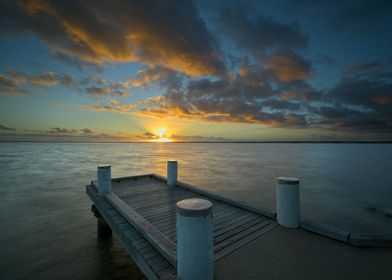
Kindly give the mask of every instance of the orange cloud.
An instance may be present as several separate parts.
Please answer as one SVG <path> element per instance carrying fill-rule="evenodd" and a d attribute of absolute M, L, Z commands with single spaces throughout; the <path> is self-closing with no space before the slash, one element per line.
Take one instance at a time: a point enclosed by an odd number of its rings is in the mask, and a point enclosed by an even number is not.
<path fill-rule="evenodd" d="M 310 62 L 306 60 L 302 57 L 294 53 L 289 52 L 287 53 L 278 53 L 273 54 L 270 59 L 266 62 L 266 66 L 277 79 L 282 82 L 286 82 L 301 81 L 310 78 L 311 74 L 311 66 Z"/>
<path fill-rule="evenodd" d="M 163 3 L 159 1 L 151 2 L 116 1 L 110 3 L 95 1 L 88 4 L 81 1 L 68 1 L 21 0 L 13 2 L 11 1 L 4 4 L 5 11 L 4 15 L 22 30 L 33 32 L 50 45 L 57 52 L 67 56 L 79 58 L 85 61 L 99 64 L 103 62 L 141 62 L 151 66 L 162 65 L 171 70 L 178 71 L 190 76 L 211 75 L 225 72 L 224 66 L 218 54 L 218 45 L 207 29 L 196 8 L 192 2 L 187 1 Z"/>

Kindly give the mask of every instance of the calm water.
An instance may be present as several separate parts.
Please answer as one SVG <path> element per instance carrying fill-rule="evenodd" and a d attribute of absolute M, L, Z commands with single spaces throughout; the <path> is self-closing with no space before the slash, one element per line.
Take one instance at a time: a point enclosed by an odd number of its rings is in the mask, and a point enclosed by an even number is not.
<path fill-rule="evenodd" d="M 165 174 L 166 159 L 179 159 L 179 174 L 180 180 L 220 193 L 255 203 L 266 208 L 275 208 L 274 179 L 278 176 L 293 176 L 301 179 L 301 203 L 303 218 L 362 233 L 392 234 L 392 219 L 384 214 L 392 211 L 392 145 L 382 144 L 189 144 L 128 143 L 124 144 L 94 143 L 0 143 L 0 279 L 139 279 L 143 277 L 114 237 L 111 241 L 99 241 L 96 237 L 96 221 L 90 211 L 90 203 L 85 193 L 84 185 L 94 178 L 97 165 L 111 163 L 113 177 L 152 173 Z"/>

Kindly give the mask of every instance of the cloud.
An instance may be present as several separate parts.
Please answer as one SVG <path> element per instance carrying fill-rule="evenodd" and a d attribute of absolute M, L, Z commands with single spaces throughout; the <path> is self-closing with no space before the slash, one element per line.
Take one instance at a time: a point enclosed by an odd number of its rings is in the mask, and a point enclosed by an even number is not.
<path fill-rule="evenodd" d="M 370 62 L 350 66 L 344 71 L 338 84 L 332 88 L 321 92 L 311 87 L 305 80 L 311 73 L 311 66 L 306 63 L 294 63 L 292 69 L 301 68 L 308 71 L 297 71 L 291 75 L 291 71 L 282 78 L 281 73 L 276 73 L 271 65 L 264 66 L 256 65 L 246 65 L 240 68 L 236 76 L 224 77 L 217 79 L 206 78 L 180 83 L 175 86 L 168 87 L 163 95 L 144 102 L 140 102 L 141 109 L 138 114 L 160 118 L 173 118 L 201 122 L 251 123 L 267 125 L 272 127 L 301 128 L 318 127 L 340 131 L 347 130 L 370 133 L 376 135 L 392 135 L 392 63 Z"/>
<path fill-rule="evenodd" d="M 143 69 L 139 71 L 138 72 L 135 78 L 128 80 L 128 84 L 134 87 L 139 87 L 143 89 L 148 89 L 153 85 L 157 85 L 159 88 L 159 85 L 163 84 L 168 80 L 170 80 L 175 73 L 171 70 L 163 67 L 157 66 L 155 67 L 150 67 Z"/>
<path fill-rule="evenodd" d="M 88 94 L 92 97 L 97 98 L 95 97 L 105 96 L 116 95 L 120 97 L 128 97 L 132 95 L 129 91 L 129 85 L 127 81 L 121 82 L 102 79 L 96 76 L 87 76 L 79 81 L 77 90 L 82 93 Z"/>
<path fill-rule="evenodd" d="M 54 128 L 51 128 L 46 132 L 56 134 L 60 133 L 65 134 L 72 133 L 76 133 L 77 131 L 76 129 L 68 128 L 52 127 Z"/>
<path fill-rule="evenodd" d="M 318 108 L 318 114 L 323 117 L 322 122 L 328 124 L 341 128 L 372 132 L 380 132 L 392 135 L 392 63 L 369 62 L 360 64 L 352 65 L 345 70 L 339 83 L 334 87 L 325 95 L 324 102 L 329 102 L 328 106 Z"/>
<path fill-rule="evenodd" d="M 282 82 L 290 82 L 309 79 L 312 73 L 311 68 L 311 63 L 307 60 L 297 54 L 290 52 L 274 52 L 271 57 L 267 60 L 266 65 L 269 70 L 275 78 Z"/>
<path fill-rule="evenodd" d="M 95 132 L 93 130 L 86 128 L 79 130 L 85 134 L 92 134 Z"/>
<path fill-rule="evenodd" d="M 125 113 L 132 112 L 136 107 L 136 105 L 132 103 L 128 103 L 124 104 L 119 102 L 113 102 L 113 100 L 109 100 L 106 104 L 99 101 L 92 105 L 77 105 L 77 107 L 81 109 L 85 109 L 95 111 L 106 112 L 110 112 Z"/>
<path fill-rule="evenodd" d="M 77 92 L 87 94 L 94 98 L 105 96 L 110 96 L 115 95 L 121 97 L 127 97 L 131 96 L 129 89 L 129 85 L 127 81 L 121 82 L 102 79 L 98 77 L 88 76 L 77 81 L 72 75 L 63 73 L 57 73 L 50 71 L 39 73 L 34 75 L 30 75 L 7 67 L 6 72 L 10 77 L 0 74 L 0 93 L 17 96 L 27 94 L 29 92 L 21 88 L 22 85 L 37 87 L 42 88 L 61 87 L 73 90 Z"/>
<path fill-rule="evenodd" d="M 110 87 L 98 87 L 94 86 L 92 87 L 88 87 L 83 89 L 86 93 L 94 97 L 100 96 L 117 95 L 123 97 L 127 97 L 131 95 L 128 92 L 121 90 L 114 89 Z"/>
<path fill-rule="evenodd" d="M 382 20 L 384 17 L 388 17 L 388 12 L 392 10 L 392 5 L 391 1 L 385 0 L 376 1 L 368 0 L 362 0 L 360 1 L 354 1 L 350 3 L 346 4 L 344 8 L 340 10 L 334 18 L 336 25 L 341 27 L 349 27 L 353 25 L 361 24 L 361 26 L 369 28 L 369 23 Z"/>
<path fill-rule="evenodd" d="M 245 3 L 234 2 L 228 2 L 224 8 L 219 11 L 218 21 L 219 22 L 224 33 L 236 43 L 238 47 L 243 49 L 258 53 L 270 50 L 293 49 L 303 49 L 307 47 L 308 39 L 302 32 L 298 24 L 296 23 L 281 23 L 272 18 L 257 13 L 253 6 L 247 2 Z"/>
<path fill-rule="evenodd" d="M 307 122 L 305 115 L 298 111 L 301 106 L 294 102 L 279 99 L 277 92 L 271 86 L 268 81 L 269 73 L 264 73 L 266 77 L 258 76 L 258 83 L 250 81 L 249 75 L 253 75 L 253 71 L 243 72 L 235 78 L 222 78 L 217 80 L 203 79 L 195 81 L 191 81 L 184 87 L 170 87 L 163 96 L 156 100 L 155 105 L 150 106 L 146 106 L 138 113 L 143 115 L 154 116 L 160 118 L 176 118 L 204 122 L 254 123 L 283 127 L 306 126 Z"/>
<path fill-rule="evenodd" d="M 30 84 L 34 86 L 43 87 L 52 87 L 57 85 L 68 88 L 75 86 L 76 82 L 72 75 L 68 74 L 60 73 L 56 73 L 48 71 L 47 72 L 43 72 L 37 75 L 28 75 L 24 73 L 15 70 L 11 68 L 7 68 L 6 72 L 11 75 L 14 80 L 19 84 L 23 83 Z"/>
<path fill-rule="evenodd" d="M 213 36 L 210 34 L 192 1 L 176 1 L 164 2 L 155 0 L 149 1 L 71 1 L 12 1 L 2 2 L 0 10 L 1 16 L 9 22 L 6 26 L 8 32 L 30 32 L 36 35 L 52 47 L 56 52 L 66 56 L 97 64 L 104 62 L 131 62 L 136 61 L 151 65 L 163 65 L 170 69 L 184 73 L 190 76 L 211 75 L 224 72 L 224 66 L 219 56 L 219 47 Z"/>
<path fill-rule="evenodd" d="M 102 65 L 90 62 L 84 61 L 80 58 L 69 56 L 63 53 L 59 52 L 55 50 L 53 50 L 48 53 L 48 57 L 70 65 L 76 66 L 78 69 L 82 71 L 87 70 L 93 70 L 100 73 L 104 71 Z"/>
<path fill-rule="evenodd" d="M 23 85 L 28 85 L 41 88 L 56 87 L 58 86 L 66 88 L 75 88 L 77 83 L 73 76 L 69 74 L 60 73 L 56 73 L 49 71 L 40 73 L 36 75 L 29 75 L 11 68 L 7 68 L 6 72 L 10 78 L 0 73 L 0 92 L 7 95 L 16 96 L 26 95 L 30 92 L 20 87 Z"/>
<path fill-rule="evenodd" d="M 0 130 L 9 131 L 14 131 L 17 129 L 10 127 L 8 127 L 4 125 L 0 124 Z"/>
<path fill-rule="evenodd" d="M 230 139 L 228 139 L 224 137 L 202 136 L 198 135 L 194 136 L 182 135 L 173 135 L 169 136 L 163 135 L 163 138 L 167 138 L 173 141 L 188 142 L 188 141 L 193 142 L 211 142 L 226 141 Z M 144 140 L 154 140 L 159 139 L 162 137 L 158 135 L 150 132 L 145 132 L 145 133 L 135 136 L 138 138 Z"/>
<path fill-rule="evenodd" d="M 333 57 L 327 54 L 323 53 L 318 53 L 315 58 L 314 62 L 318 64 L 332 65 L 336 65 L 337 63 L 336 59 Z"/>
<path fill-rule="evenodd" d="M 25 90 L 18 88 L 18 85 L 21 83 L 15 79 L 7 77 L 1 74 L 0 75 L 0 93 L 3 94 L 11 96 L 20 96 L 28 94 L 29 93 Z"/>
<path fill-rule="evenodd" d="M 135 136 L 140 139 L 149 140 L 159 139 L 161 137 L 153 133 L 149 132 L 146 132 L 140 135 Z"/>

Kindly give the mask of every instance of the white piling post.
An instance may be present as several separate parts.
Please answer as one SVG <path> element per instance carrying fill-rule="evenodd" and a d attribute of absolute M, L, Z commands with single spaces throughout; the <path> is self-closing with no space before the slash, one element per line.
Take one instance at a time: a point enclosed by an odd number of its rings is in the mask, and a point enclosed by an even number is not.
<path fill-rule="evenodd" d="M 214 273 L 213 244 L 212 206 L 211 202 L 207 200 L 196 198 L 181 200 L 177 204 L 177 279 L 186 280 L 212 280 Z"/>
<path fill-rule="evenodd" d="M 298 228 L 300 225 L 300 202 L 299 185 L 299 181 L 297 178 L 289 177 L 278 177 L 276 183 L 277 212 L 277 220 L 279 224 L 285 227 L 290 228 Z"/>
<path fill-rule="evenodd" d="M 171 186 L 173 186 L 176 184 L 177 180 L 178 168 L 178 164 L 176 160 L 169 160 L 167 163 L 167 184 Z"/>
<path fill-rule="evenodd" d="M 97 167 L 97 178 L 98 190 L 99 196 L 104 196 L 105 193 L 107 193 L 111 192 L 111 166 L 109 165 L 101 165 Z"/>

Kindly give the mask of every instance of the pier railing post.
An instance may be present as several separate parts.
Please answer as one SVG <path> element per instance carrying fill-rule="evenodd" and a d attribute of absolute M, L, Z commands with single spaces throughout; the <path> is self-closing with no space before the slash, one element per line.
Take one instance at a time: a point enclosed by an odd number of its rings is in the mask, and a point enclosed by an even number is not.
<path fill-rule="evenodd" d="M 278 177 L 276 180 L 276 188 L 277 210 L 277 220 L 279 224 L 285 227 L 290 228 L 298 228 L 300 224 L 300 202 L 299 185 L 299 181 L 297 178 L 289 177 Z"/>
<path fill-rule="evenodd" d="M 181 200 L 177 204 L 177 279 L 184 280 L 195 280 L 199 279 L 208 280 L 212 280 L 214 273 L 213 244 L 212 208 L 212 203 L 207 200 L 196 198 Z"/>
<path fill-rule="evenodd" d="M 97 178 L 98 192 L 99 196 L 104 196 L 105 193 L 107 193 L 111 192 L 111 166 L 109 165 L 101 165 L 97 167 Z"/>
<path fill-rule="evenodd" d="M 167 165 L 167 181 L 168 185 L 173 186 L 175 185 L 177 181 L 178 169 L 178 164 L 176 160 L 168 160 Z"/>

